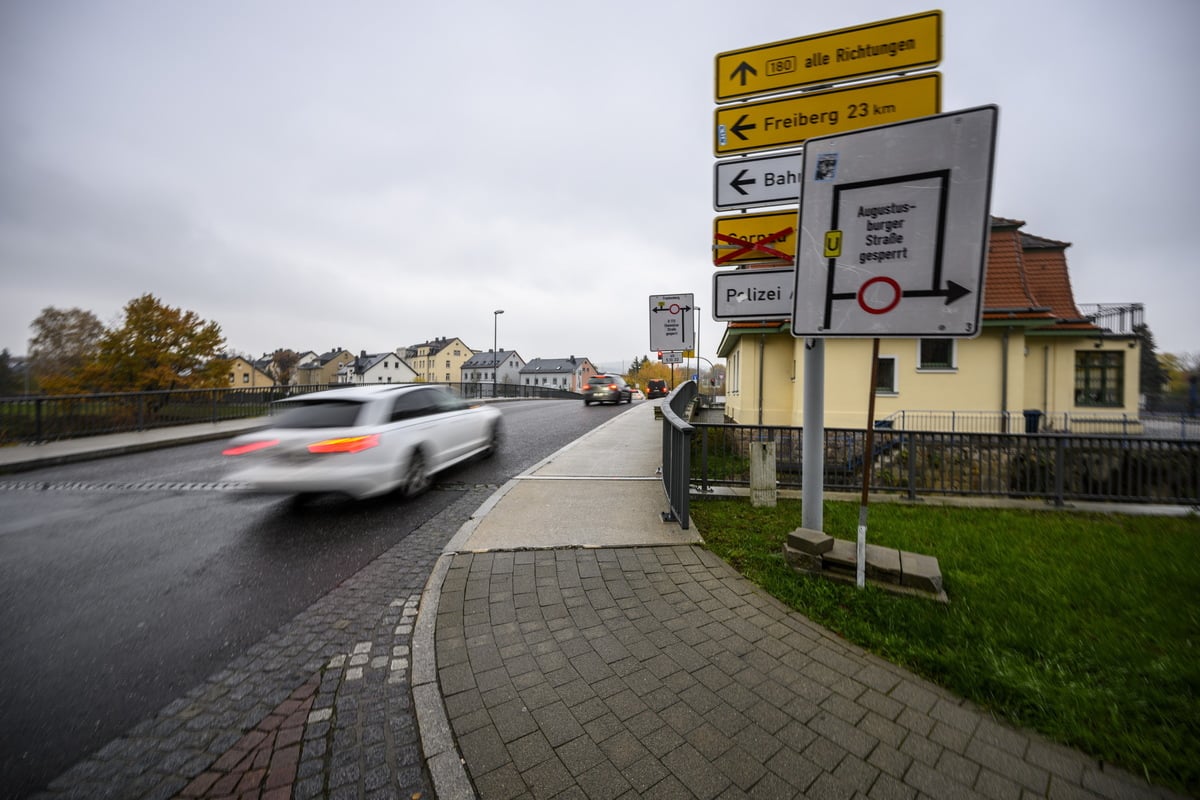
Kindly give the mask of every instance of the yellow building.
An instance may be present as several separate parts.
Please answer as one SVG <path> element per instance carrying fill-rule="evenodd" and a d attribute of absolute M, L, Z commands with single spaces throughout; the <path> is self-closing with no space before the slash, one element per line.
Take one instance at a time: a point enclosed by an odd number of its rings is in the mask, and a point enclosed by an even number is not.
<path fill-rule="evenodd" d="M 1069 244 L 1026 234 L 1021 221 L 992 218 L 984 296 L 983 329 L 976 339 L 881 339 L 875 389 L 875 419 L 911 429 L 994 431 L 1024 430 L 1028 411 L 1040 430 L 1116 430 L 1114 422 L 1138 417 L 1140 342 L 1133 329 L 1141 323 L 1141 305 L 1096 307 L 1086 316 L 1075 303 L 1065 256 Z M 718 351 L 727 361 L 726 417 L 740 424 L 802 426 L 805 340 L 794 338 L 786 322 L 730 322 Z M 867 423 L 872 345 L 871 339 L 825 339 L 824 403 L 826 428 L 862 428 Z"/>
<path fill-rule="evenodd" d="M 418 381 L 433 383 L 456 383 L 460 381 L 462 366 L 476 353 L 460 339 L 455 337 L 447 338 L 441 337 L 430 341 L 401 348 L 397 351 L 416 373 Z"/>
<path fill-rule="evenodd" d="M 310 358 L 307 353 L 302 358 L 295 371 L 295 383 L 304 386 L 311 386 L 315 387 L 328 386 L 336 383 L 338 371 L 354 361 L 355 356 L 347 350 L 342 348 L 335 348 Z"/>
<path fill-rule="evenodd" d="M 229 384 L 231 388 L 259 388 L 275 386 L 275 381 L 271 376 L 242 357 L 233 357 L 229 362 Z"/>

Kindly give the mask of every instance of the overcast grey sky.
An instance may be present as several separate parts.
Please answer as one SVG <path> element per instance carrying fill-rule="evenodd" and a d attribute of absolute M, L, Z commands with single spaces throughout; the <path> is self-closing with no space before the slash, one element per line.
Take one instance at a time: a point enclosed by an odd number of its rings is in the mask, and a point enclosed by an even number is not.
<path fill-rule="evenodd" d="M 1200 351 L 1196 246 L 1200 221 L 1200 129 L 1194 37 L 1200 26 L 1197 0 L 1011 0 L 1001 4 L 956 0 L 931 5 L 861 0 L 817 4 L 784 0 L 549 2 L 472 0 L 299 2 L 292 0 L 0 0 L 0 347 L 24 354 L 32 321 L 45 306 L 88 308 L 107 324 L 119 321 L 124 303 L 146 292 L 219 323 L 232 349 L 255 355 L 278 348 L 385 351 L 439 336 L 459 336 L 476 350 L 492 347 L 493 310 L 499 309 L 499 344 L 529 358 L 583 355 L 608 364 L 649 352 L 648 296 L 692 292 L 701 308 L 700 349 L 711 360 L 724 326 L 711 320 L 713 58 L 721 52 L 939 8 L 944 12 L 942 110 L 993 103 L 1001 107 L 992 214 L 1026 220 L 1029 233 L 1074 243 L 1067 256 L 1078 302 L 1143 302 L 1160 351 Z"/>

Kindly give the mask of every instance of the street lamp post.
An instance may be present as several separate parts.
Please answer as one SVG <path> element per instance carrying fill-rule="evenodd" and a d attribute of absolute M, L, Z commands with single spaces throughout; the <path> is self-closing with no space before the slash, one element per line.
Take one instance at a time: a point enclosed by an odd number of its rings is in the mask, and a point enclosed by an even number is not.
<path fill-rule="evenodd" d="M 498 316 L 504 313 L 504 309 L 498 309 L 493 312 L 494 318 L 493 355 L 493 397 L 497 396 L 497 389 L 499 358 L 497 332 L 498 334 Z"/>

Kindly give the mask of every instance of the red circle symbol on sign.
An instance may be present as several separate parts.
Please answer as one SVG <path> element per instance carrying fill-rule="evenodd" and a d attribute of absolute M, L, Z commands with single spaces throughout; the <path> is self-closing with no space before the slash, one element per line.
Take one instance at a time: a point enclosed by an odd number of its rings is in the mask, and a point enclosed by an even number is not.
<path fill-rule="evenodd" d="M 678 314 L 681 310 L 679 304 L 670 304 L 669 310 L 672 315 Z"/>
<path fill-rule="evenodd" d="M 863 310 L 871 314 L 879 315 L 887 313 L 896 307 L 900 301 L 902 295 L 902 291 L 897 281 L 889 277 L 883 276 L 877 276 L 864 283 L 857 293 L 857 302 Z M 871 306 L 866 302 L 865 297 L 867 291 L 873 284 L 884 283 L 891 287 L 893 295 L 889 303 L 882 306 Z"/>

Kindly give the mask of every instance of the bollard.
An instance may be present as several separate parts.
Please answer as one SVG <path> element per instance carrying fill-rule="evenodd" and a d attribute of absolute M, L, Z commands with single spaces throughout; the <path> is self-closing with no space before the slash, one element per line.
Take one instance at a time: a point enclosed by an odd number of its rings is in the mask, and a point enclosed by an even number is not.
<path fill-rule="evenodd" d="M 751 444 L 750 471 L 750 490 L 752 507 L 775 507 L 777 503 L 776 468 L 776 445 L 774 441 L 762 441 Z"/>

